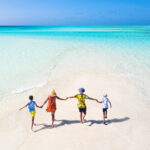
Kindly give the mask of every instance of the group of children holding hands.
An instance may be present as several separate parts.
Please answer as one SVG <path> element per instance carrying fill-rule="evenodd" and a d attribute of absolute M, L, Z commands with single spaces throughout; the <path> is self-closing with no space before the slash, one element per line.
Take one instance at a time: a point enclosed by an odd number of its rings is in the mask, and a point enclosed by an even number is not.
<path fill-rule="evenodd" d="M 54 127 L 55 116 L 56 106 L 56 99 L 61 100 L 66 100 L 70 98 L 76 98 L 78 99 L 78 103 L 77 105 L 80 113 L 80 117 L 81 123 L 84 123 L 84 119 L 86 115 L 86 108 L 85 99 L 93 100 L 99 103 L 102 103 L 103 105 L 103 121 L 104 125 L 106 125 L 105 118 L 107 118 L 107 116 L 108 102 L 110 105 L 110 107 L 112 107 L 111 103 L 107 96 L 107 94 L 104 95 L 102 99 L 102 101 L 97 101 L 99 100 L 90 97 L 85 94 L 84 95 L 85 90 L 84 88 L 80 88 L 79 90 L 79 94 L 76 94 L 78 95 L 68 97 L 65 99 L 58 97 L 55 91 L 56 90 L 51 90 L 51 92 L 50 94 L 44 102 L 42 106 L 38 106 L 34 100 L 33 102 L 33 96 L 29 96 L 29 100 L 30 100 L 25 106 L 19 109 L 20 110 L 21 110 L 26 107 L 28 107 L 30 115 L 32 116 L 32 119 L 31 130 L 33 130 L 33 126 L 37 124 L 34 123 L 34 118 L 36 113 L 35 108 L 35 106 L 39 108 L 43 108 L 43 106 L 47 103 L 48 103 L 47 106 L 46 110 L 47 112 L 51 112 L 52 120 L 52 127 Z"/>

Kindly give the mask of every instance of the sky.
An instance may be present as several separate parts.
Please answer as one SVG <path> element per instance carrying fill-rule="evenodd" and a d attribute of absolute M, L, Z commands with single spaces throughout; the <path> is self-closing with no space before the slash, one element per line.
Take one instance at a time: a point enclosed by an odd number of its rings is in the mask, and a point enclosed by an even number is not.
<path fill-rule="evenodd" d="M 150 0 L 0 0 L 0 25 L 57 25 L 80 26 L 84 26 L 89 25 L 87 26 L 116 25 L 150 25 Z"/>

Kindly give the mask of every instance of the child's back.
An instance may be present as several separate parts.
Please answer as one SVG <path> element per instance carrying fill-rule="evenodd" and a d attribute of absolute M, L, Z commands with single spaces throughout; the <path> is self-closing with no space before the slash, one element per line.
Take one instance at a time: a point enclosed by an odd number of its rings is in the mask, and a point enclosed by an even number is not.
<path fill-rule="evenodd" d="M 102 98 L 103 108 L 108 108 L 108 103 L 110 102 L 108 98 L 106 97 L 104 97 Z"/>
<path fill-rule="evenodd" d="M 49 96 L 48 99 L 48 103 L 46 111 L 49 112 L 55 112 L 56 110 L 56 95 L 54 96 Z"/>
<path fill-rule="evenodd" d="M 32 100 L 31 99 L 28 103 L 28 106 L 29 112 L 35 111 L 35 108 L 36 102 Z"/>

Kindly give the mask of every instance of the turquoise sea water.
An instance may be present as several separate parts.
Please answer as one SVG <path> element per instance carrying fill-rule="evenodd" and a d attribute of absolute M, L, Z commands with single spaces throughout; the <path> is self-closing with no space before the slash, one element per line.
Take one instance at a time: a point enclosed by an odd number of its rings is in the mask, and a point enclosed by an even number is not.
<path fill-rule="evenodd" d="M 9 94 L 22 92 L 28 89 L 46 84 L 54 70 L 60 65 L 57 64 L 63 63 L 64 71 L 59 72 L 59 76 L 64 76 L 66 71 L 75 72 L 84 72 L 84 68 L 93 70 L 101 70 L 113 74 L 126 76 L 135 81 L 141 89 L 144 94 L 149 96 L 150 90 L 150 42 L 150 26 L 123 27 L 117 26 L 119 27 L 78 27 L 56 26 L 37 26 L 5 27 L 0 27 L 0 96 L 10 95 Z"/>

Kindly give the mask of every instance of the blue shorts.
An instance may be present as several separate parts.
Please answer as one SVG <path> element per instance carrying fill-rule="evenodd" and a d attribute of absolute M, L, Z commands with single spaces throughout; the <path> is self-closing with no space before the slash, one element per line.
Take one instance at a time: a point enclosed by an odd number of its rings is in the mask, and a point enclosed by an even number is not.
<path fill-rule="evenodd" d="M 86 114 L 86 107 L 84 108 L 79 108 L 79 112 L 84 112 L 82 113 Z"/>
<path fill-rule="evenodd" d="M 103 108 L 103 112 L 106 112 L 108 108 Z"/>

